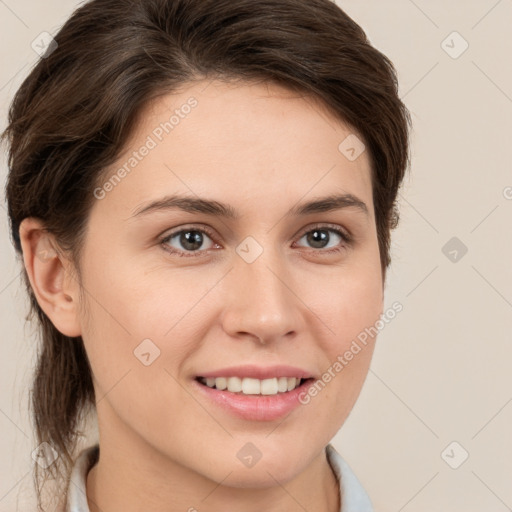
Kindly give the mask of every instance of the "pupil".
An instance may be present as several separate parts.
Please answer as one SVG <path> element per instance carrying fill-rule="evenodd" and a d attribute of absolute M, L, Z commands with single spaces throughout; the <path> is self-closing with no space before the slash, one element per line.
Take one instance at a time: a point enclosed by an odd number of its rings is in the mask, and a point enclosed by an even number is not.
<path fill-rule="evenodd" d="M 326 230 L 313 230 L 308 236 L 308 242 L 314 247 L 318 247 L 322 248 L 327 244 L 329 240 L 329 236 Z"/>
<path fill-rule="evenodd" d="M 180 241 L 183 247 L 190 250 L 199 249 L 202 244 L 202 233 L 195 231 L 190 231 L 182 233 Z"/>

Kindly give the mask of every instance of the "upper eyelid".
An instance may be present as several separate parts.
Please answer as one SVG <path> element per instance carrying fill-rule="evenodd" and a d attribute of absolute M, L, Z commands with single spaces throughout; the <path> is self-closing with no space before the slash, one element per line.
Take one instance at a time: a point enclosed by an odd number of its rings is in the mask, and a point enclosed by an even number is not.
<path fill-rule="evenodd" d="M 315 229 L 323 229 L 328 230 L 339 231 L 344 234 L 349 238 L 351 238 L 351 234 L 349 230 L 342 226 L 336 224 L 328 223 L 324 223 L 318 222 L 320 223 L 314 223 L 304 228 L 298 233 L 302 236 L 307 233 Z"/>
<path fill-rule="evenodd" d="M 213 232 L 214 230 L 210 228 L 206 228 L 205 226 L 198 226 L 192 225 L 190 226 L 180 227 L 165 233 L 159 237 L 161 241 L 163 241 L 175 236 L 181 232 L 192 231 L 199 231 L 205 233 L 213 239 L 215 236 Z"/>
<path fill-rule="evenodd" d="M 293 238 L 301 238 L 306 234 L 315 229 L 321 229 L 334 231 L 338 231 L 347 238 L 342 241 L 347 243 L 353 240 L 353 234 L 346 228 L 337 224 L 317 222 L 318 223 L 313 223 L 299 230 L 298 233 L 293 236 Z M 192 225 L 186 225 L 161 236 L 160 240 L 162 243 L 182 232 L 187 231 L 194 231 L 194 230 L 206 233 L 211 238 L 214 243 L 218 244 L 214 230 L 209 227 L 190 224 Z M 200 252 L 205 250 L 201 250 L 199 251 L 186 251 L 189 252 Z"/>

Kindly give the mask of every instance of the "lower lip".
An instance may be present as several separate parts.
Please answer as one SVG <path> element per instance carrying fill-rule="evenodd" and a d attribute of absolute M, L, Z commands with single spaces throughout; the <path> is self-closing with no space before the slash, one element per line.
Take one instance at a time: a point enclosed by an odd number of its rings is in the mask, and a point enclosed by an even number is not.
<path fill-rule="evenodd" d="M 291 391 L 274 395 L 247 395 L 211 388 L 202 384 L 194 379 L 193 384 L 197 387 L 199 392 L 229 412 L 244 419 L 252 421 L 270 421 L 278 419 L 288 414 L 300 405 L 299 396 L 307 392 L 308 388 L 314 383 L 314 379 L 307 379 L 302 385 Z"/>

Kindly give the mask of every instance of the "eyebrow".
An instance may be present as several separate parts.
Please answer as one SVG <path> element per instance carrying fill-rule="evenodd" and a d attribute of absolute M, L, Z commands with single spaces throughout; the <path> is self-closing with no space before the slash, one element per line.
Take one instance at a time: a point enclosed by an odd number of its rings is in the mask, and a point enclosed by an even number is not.
<path fill-rule="evenodd" d="M 205 214 L 230 219 L 237 219 L 241 217 L 234 208 L 218 201 L 186 196 L 173 195 L 141 205 L 135 210 L 130 218 L 142 216 L 157 211 L 166 211 L 172 209 L 180 209 L 188 212 Z M 298 216 L 331 211 L 348 208 L 353 209 L 368 216 L 368 208 L 364 202 L 352 194 L 349 193 L 340 195 L 332 195 L 296 205 L 286 215 L 287 217 L 292 216 Z"/>

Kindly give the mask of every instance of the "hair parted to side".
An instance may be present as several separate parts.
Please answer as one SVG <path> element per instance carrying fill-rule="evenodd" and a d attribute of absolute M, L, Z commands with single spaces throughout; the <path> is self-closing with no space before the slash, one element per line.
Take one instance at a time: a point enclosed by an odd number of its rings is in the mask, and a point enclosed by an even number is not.
<path fill-rule="evenodd" d="M 78 8 L 55 36 L 57 49 L 40 59 L 14 96 L 9 112 L 9 123 L 1 138 L 9 142 L 9 172 L 6 191 L 12 239 L 19 258 L 22 252 L 19 234 L 20 222 L 27 217 L 39 217 L 64 251 L 68 252 L 80 277 L 80 257 L 89 210 L 96 199 L 92 191 L 101 183 L 104 169 L 117 159 L 135 128 L 137 118 L 147 103 L 158 96 L 179 91 L 196 80 L 211 79 L 246 81 L 270 81 L 302 93 L 312 95 L 363 138 L 371 159 L 373 200 L 383 276 L 390 263 L 390 231 L 399 223 L 395 199 L 409 163 L 409 112 L 398 96 L 397 76 L 391 61 L 370 44 L 363 30 L 331 0 L 104 0 L 92 0 Z M 24 269 L 22 275 L 30 300 L 31 315 L 37 315 L 41 342 L 31 395 L 32 416 L 38 442 L 53 445 L 60 457 L 42 476 L 36 463 L 35 477 L 41 511 L 40 489 L 51 472 L 67 485 L 83 413 L 95 403 L 91 371 L 81 337 L 69 338 L 56 329 L 38 305 Z"/>

